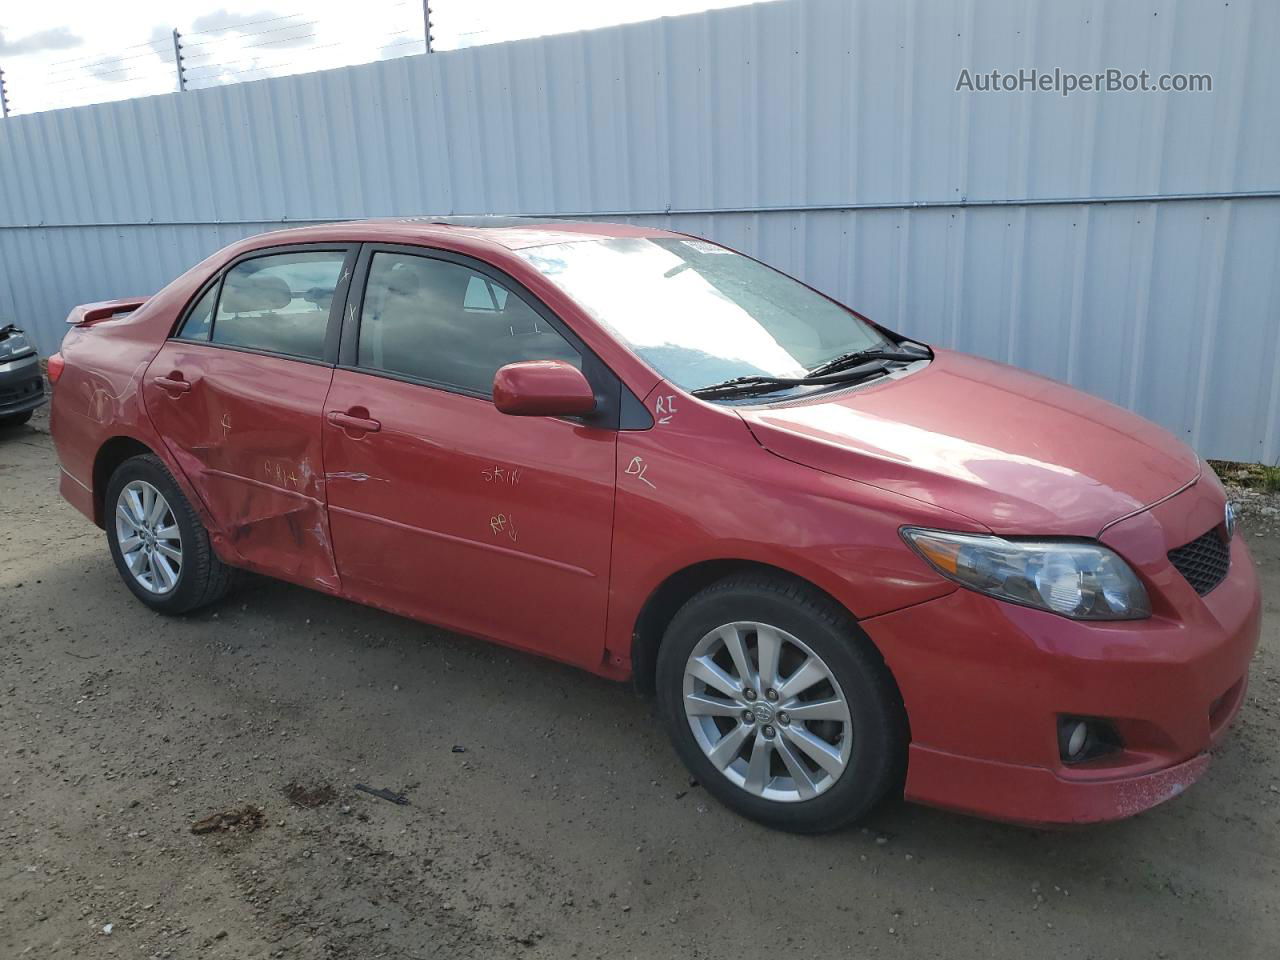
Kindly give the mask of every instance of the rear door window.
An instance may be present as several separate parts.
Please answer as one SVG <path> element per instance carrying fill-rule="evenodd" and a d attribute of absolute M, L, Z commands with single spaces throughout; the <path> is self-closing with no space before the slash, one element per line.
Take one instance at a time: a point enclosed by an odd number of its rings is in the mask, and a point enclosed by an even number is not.
<path fill-rule="evenodd" d="M 346 256 L 343 250 L 270 255 L 242 261 L 227 272 L 223 282 L 212 329 L 212 342 L 309 359 L 322 359 L 331 307 Z"/>
<path fill-rule="evenodd" d="M 212 327 L 213 310 L 218 291 L 218 285 L 216 281 L 203 295 L 189 313 L 178 334 L 179 338 L 188 340 L 209 341 Z"/>
<path fill-rule="evenodd" d="M 383 371 L 476 394 L 491 395 L 494 374 L 503 365 L 524 360 L 552 359 L 565 361 L 581 369 L 582 359 L 577 350 L 528 303 L 496 281 L 460 264 L 408 254 L 377 252 L 371 260 L 359 327 L 358 363 L 362 368 Z"/>

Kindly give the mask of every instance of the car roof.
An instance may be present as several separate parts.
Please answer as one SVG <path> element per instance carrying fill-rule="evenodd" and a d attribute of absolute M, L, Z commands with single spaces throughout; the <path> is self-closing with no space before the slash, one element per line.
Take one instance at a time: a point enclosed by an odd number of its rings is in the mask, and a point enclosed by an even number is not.
<path fill-rule="evenodd" d="M 512 250 L 549 244 L 609 238 L 676 238 L 684 235 L 656 228 L 618 223 L 512 216 L 439 216 L 423 215 L 320 224 L 261 234 L 252 239 L 276 244 L 293 242 L 344 241 L 420 243 L 425 240 L 439 240 L 462 237 L 487 242 Z"/>

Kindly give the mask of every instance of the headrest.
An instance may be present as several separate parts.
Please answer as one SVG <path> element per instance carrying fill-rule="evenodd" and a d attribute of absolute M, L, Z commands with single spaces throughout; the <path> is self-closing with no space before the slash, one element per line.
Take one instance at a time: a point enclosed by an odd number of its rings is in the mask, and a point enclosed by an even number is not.
<path fill-rule="evenodd" d="M 422 285 L 418 271 L 413 267 L 406 265 L 401 265 L 391 271 L 387 282 L 389 294 L 407 297 L 416 296 L 419 292 Z"/>
<path fill-rule="evenodd" d="M 247 313 L 277 310 L 288 306 L 293 298 L 288 284 L 281 277 L 261 275 L 246 275 L 232 271 L 226 278 L 221 296 L 220 311 L 228 313 Z"/>

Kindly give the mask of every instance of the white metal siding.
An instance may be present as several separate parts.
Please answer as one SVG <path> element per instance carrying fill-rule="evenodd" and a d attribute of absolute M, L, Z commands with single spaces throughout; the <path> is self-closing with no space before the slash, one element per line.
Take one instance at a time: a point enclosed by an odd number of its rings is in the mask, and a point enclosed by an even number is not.
<path fill-rule="evenodd" d="M 1280 5 L 1266 0 L 1150 0 L 1140 3 L 997 0 L 789 0 L 583 33 L 421 56 L 344 69 L 0 120 L 0 310 L 29 327 L 44 352 L 55 349 L 68 308 L 79 302 L 150 291 L 228 241 L 290 222 L 413 213 L 536 213 L 650 221 L 715 237 L 796 274 L 894 328 L 1058 377 L 1145 414 L 1186 438 L 1206 456 L 1280 460 L 1280 154 Z M 1212 94 L 970 94 L 953 92 L 959 70 L 1054 68 L 1083 72 L 1105 68 L 1213 74 Z"/>

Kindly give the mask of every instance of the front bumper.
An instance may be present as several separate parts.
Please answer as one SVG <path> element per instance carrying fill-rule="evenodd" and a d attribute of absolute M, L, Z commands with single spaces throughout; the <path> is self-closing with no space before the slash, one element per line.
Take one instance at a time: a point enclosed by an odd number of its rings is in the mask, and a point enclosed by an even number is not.
<path fill-rule="evenodd" d="M 0 417 L 18 414 L 37 408 L 46 401 L 42 375 L 37 354 L 31 354 L 26 357 L 0 363 Z"/>
<path fill-rule="evenodd" d="M 1092 822 L 1128 817 L 1177 795 L 1202 775 L 1209 763 L 1208 751 L 1226 731 L 1244 699 L 1248 668 L 1260 633 L 1261 605 L 1256 574 L 1244 540 L 1238 534 L 1231 543 L 1231 568 L 1226 580 L 1202 598 L 1158 568 L 1155 577 L 1143 570 L 1157 610 L 1149 620 L 1088 624 L 1001 602 L 967 590 L 862 622 L 896 677 L 907 709 L 912 739 L 905 793 L 910 800 L 1002 820 L 1039 824 Z M 1120 734 L 1123 748 L 1082 764 L 1063 764 L 1055 732 L 1058 716 L 1105 717 Z M 1103 539 L 1132 556 L 1159 516 L 1148 517 Z"/>

